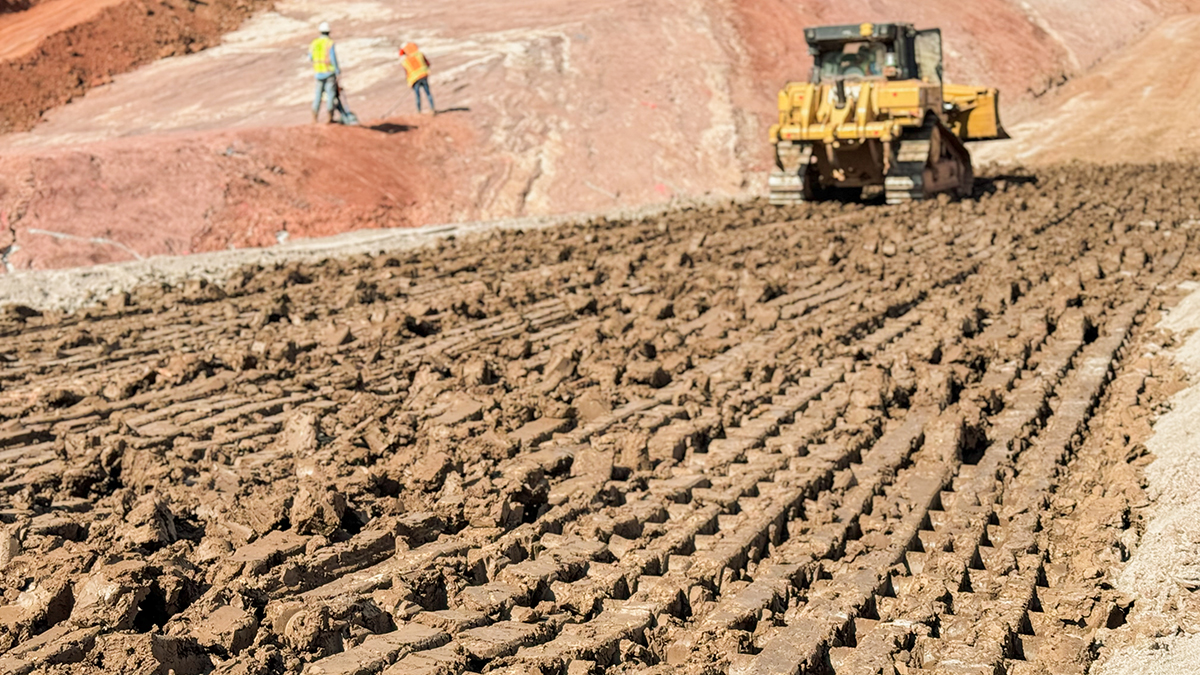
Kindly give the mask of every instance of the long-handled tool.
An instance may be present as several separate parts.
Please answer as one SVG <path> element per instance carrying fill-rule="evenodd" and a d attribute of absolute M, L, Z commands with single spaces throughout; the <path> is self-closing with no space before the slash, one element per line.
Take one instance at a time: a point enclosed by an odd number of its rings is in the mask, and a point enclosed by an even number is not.
<path fill-rule="evenodd" d="M 336 88 L 336 95 L 335 108 L 339 113 L 339 122 L 344 125 L 358 125 L 359 121 L 356 115 L 346 107 L 344 91 L 339 82 Z"/>

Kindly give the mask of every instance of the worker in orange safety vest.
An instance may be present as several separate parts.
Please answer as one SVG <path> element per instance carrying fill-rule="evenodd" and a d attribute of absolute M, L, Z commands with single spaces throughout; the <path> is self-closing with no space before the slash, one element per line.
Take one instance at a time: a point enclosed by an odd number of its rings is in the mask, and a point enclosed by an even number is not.
<path fill-rule="evenodd" d="M 320 36 L 311 43 L 309 55 L 309 59 L 312 63 L 316 82 L 316 90 L 312 109 L 313 123 L 318 121 L 319 111 L 323 95 L 326 99 L 329 113 L 329 123 L 334 123 L 334 112 L 337 96 L 337 79 L 340 74 L 340 67 L 338 63 L 334 44 L 330 37 L 330 25 L 326 22 L 322 22 L 319 26 Z"/>
<path fill-rule="evenodd" d="M 426 56 L 420 51 L 415 43 L 409 42 L 399 51 L 407 76 L 407 82 L 415 93 L 417 110 L 422 113 L 421 93 L 423 89 L 428 100 L 431 114 L 435 114 L 436 110 L 433 98 L 429 88 L 428 79 L 430 63 Z"/>

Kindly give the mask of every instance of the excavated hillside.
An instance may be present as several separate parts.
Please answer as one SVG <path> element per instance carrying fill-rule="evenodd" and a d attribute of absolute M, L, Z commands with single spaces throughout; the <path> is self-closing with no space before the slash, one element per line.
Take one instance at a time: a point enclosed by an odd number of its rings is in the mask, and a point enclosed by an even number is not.
<path fill-rule="evenodd" d="M 1200 133 L 1191 122 L 1192 112 L 1200 102 L 1200 96 L 1190 84 L 1197 78 L 1192 56 L 1200 44 L 1200 16 L 1173 17 L 1095 68 L 1038 101 L 1028 118 L 1010 128 L 1014 139 L 979 149 L 976 156 L 985 161 L 1044 164 L 1076 160 L 1101 163 L 1181 161 L 1200 157 Z"/>
<path fill-rule="evenodd" d="M 0 112 L 10 128 L 33 129 L 0 138 L 0 244 L 6 271 L 54 268 L 247 246 L 358 229 L 608 210 L 696 197 L 760 195 L 771 160 L 765 136 L 780 85 L 808 72 L 800 31 L 813 23 L 905 20 L 945 29 L 949 75 L 955 80 L 1001 86 L 1010 123 L 1037 109 L 1048 88 L 1075 77 L 1169 19 L 1196 9 L 1188 3 L 1147 0 L 987 0 L 981 3 L 842 2 L 765 0 L 559 3 L 546 0 L 470 0 L 458 3 L 282 0 L 208 46 L 260 4 L 228 1 L 154 4 L 138 0 L 46 0 L 23 12 L 0 14 L 0 60 L 17 86 L 0 92 Z M 351 108 L 366 121 L 365 129 L 315 129 L 307 124 L 311 85 L 305 53 L 319 20 L 331 20 L 346 69 L 343 80 Z M 418 118 L 402 81 L 395 48 L 409 40 L 419 41 L 434 63 L 431 86 L 444 115 Z"/>

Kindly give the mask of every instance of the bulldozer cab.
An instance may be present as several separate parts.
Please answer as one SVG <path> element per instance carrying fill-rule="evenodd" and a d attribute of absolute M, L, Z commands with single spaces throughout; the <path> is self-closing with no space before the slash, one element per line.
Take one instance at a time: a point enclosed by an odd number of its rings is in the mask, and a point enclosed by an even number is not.
<path fill-rule="evenodd" d="M 884 76 L 890 62 L 886 46 L 880 43 L 858 42 L 844 44 L 841 49 L 833 49 L 818 55 L 817 69 L 819 76 L 818 81 L 828 81 L 840 78 L 863 78 Z"/>
<path fill-rule="evenodd" d="M 942 45 L 940 29 L 917 31 L 911 24 L 866 24 L 807 28 L 805 32 L 810 54 L 815 58 L 811 81 L 815 84 L 845 80 L 880 78 L 890 80 L 919 79 L 932 84 L 940 84 L 942 80 Z"/>

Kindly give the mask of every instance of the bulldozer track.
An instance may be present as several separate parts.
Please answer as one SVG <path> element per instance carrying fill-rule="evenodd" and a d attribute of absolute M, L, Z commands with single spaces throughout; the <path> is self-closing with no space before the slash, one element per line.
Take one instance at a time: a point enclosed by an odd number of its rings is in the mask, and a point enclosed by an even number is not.
<path fill-rule="evenodd" d="M 930 117 L 924 127 L 907 134 L 898 141 L 895 160 L 885 178 L 884 185 L 886 203 L 893 205 L 930 198 L 937 192 L 946 191 L 935 184 L 928 184 L 928 178 L 947 171 L 960 174 L 958 183 L 950 193 L 965 197 L 970 195 L 973 190 L 974 176 L 969 152 L 946 127 Z"/>
<path fill-rule="evenodd" d="M 247 270 L 221 285 L 141 288 L 74 316 L 7 309 L 0 327 L 0 515 L 5 593 L 0 611 L 1 672 L 120 672 L 119 653 L 140 654 L 178 672 L 433 673 L 709 673 L 1078 672 L 1114 604 L 1096 581 L 1071 571 L 1070 518 L 1050 518 L 1051 507 L 1105 459 L 1105 416 L 1137 404 L 1144 374 L 1127 359 L 1168 285 L 1198 262 L 1185 212 L 1157 196 L 1192 177 L 1166 168 L 1071 169 L 988 181 L 977 200 L 896 206 L 730 204 L 617 223 L 599 220 L 534 232 L 499 232 L 414 253 Z M 1081 621 L 1066 598 L 1087 592 L 1095 607 Z"/>

